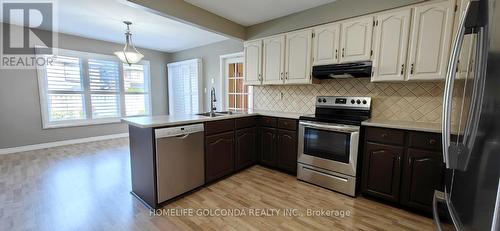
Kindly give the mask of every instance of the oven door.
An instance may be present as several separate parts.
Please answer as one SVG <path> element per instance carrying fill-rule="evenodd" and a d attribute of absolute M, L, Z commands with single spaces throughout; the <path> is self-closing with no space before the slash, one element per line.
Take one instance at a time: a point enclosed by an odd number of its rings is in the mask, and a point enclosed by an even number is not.
<path fill-rule="evenodd" d="M 352 176 L 356 176 L 356 166 L 358 154 L 358 147 L 360 126 L 356 126 L 335 124 L 306 121 L 299 121 L 299 128 L 298 162 L 304 164 Z"/>

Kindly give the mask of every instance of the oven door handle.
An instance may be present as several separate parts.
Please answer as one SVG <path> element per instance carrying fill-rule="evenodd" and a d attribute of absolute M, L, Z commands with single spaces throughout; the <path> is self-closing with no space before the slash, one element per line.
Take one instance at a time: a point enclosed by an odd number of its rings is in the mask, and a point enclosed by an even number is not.
<path fill-rule="evenodd" d="M 299 127 L 301 125 L 305 127 L 321 129 L 325 130 L 334 131 L 345 133 L 354 133 L 359 132 L 359 127 L 354 126 L 350 127 L 340 126 L 326 124 L 320 123 L 310 122 L 300 121 L 299 123 Z"/>

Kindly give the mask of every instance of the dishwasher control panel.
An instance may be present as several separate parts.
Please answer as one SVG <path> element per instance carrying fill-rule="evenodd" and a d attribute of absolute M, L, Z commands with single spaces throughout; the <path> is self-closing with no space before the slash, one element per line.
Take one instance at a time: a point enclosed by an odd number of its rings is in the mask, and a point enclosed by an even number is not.
<path fill-rule="evenodd" d="M 177 136 L 181 135 L 185 135 L 198 132 L 203 132 L 204 130 L 204 126 L 201 122 L 200 124 L 196 124 L 180 126 L 164 128 L 159 129 L 155 129 L 155 135 L 156 139 L 160 138 Z"/>

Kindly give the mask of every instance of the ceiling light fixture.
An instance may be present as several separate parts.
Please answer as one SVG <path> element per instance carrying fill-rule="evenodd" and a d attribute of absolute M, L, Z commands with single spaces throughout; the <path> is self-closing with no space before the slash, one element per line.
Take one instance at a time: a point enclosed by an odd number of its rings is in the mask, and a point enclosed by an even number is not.
<path fill-rule="evenodd" d="M 130 31 L 130 25 L 133 23 L 129 21 L 125 21 L 122 23 L 126 24 L 127 28 L 125 33 L 126 37 L 125 47 L 120 51 L 115 52 L 114 54 L 124 63 L 126 63 L 130 65 L 133 64 L 140 62 L 144 55 L 141 54 L 135 47 L 132 41 L 132 34 Z"/>

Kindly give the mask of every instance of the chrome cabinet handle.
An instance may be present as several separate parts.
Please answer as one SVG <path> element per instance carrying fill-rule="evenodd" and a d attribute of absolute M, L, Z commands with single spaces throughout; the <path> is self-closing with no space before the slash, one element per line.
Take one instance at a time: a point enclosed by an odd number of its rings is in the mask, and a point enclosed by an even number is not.
<path fill-rule="evenodd" d="M 345 55 L 345 48 L 342 48 L 342 57 L 346 56 Z"/>
<path fill-rule="evenodd" d="M 414 65 L 412 62 L 410 69 L 410 74 L 413 75 L 414 73 Z"/>
<path fill-rule="evenodd" d="M 285 71 L 285 79 L 288 80 L 288 76 L 289 76 L 287 71 L 286 73 Z"/>
<path fill-rule="evenodd" d="M 401 69 L 400 75 L 404 75 L 404 68 L 405 64 L 402 64 Z"/>
<path fill-rule="evenodd" d="M 338 59 L 338 49 L 335 49 L 335 59 Z"/>
<path fill-rule="evenodd" d="M 443 99 L 442 124 L 442 139 L 443 159 L 445 164 L 448 169 L 452 167 L 449 160 L 450 134 L 451 118 L 451 104 L 454 82 L 456 75 L 456 71 L 457 61 L 459 57 L 465 31 L 465 21 L 467 16 L 470 9 L 470 2 L 467 3 L 465 10 L 461 16 L 459 23 L 459 27 L 455 37 L 452 50 L 448 64 L 447 75 L 446 73 L 445 84 Z"/>
<path fill-rule="evenodd" d="M 283 72 L 281 72 L 280 75 L 280 80 L 283 80 Z"/>

